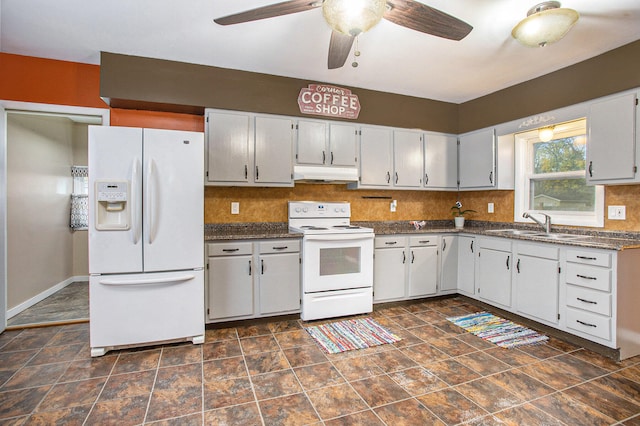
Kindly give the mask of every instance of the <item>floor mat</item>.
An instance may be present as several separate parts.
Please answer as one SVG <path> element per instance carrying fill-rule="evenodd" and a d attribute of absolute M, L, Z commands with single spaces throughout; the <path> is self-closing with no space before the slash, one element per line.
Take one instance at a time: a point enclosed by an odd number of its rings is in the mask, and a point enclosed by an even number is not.
<path fill-rule="evenodd" d="M 481 312 L 463 316 L 447 318 L 452 323 L 481 338 L 504 348 L 513 348 L 519 346 L 543 343 L 548 340 L 548 337 L 530 329 L 494 315 L 486 312 Z"/>
<path fill-rule="evenodd" d="M 402 339 L 395 335 L 370 318 L 359 318 L 361 319 L 346 320 L 338 322 L 328 323 L 316 326 L 305 327 L 305 330 L 312 336 L 325 352 L 332 354 L 396 342 Z"/>

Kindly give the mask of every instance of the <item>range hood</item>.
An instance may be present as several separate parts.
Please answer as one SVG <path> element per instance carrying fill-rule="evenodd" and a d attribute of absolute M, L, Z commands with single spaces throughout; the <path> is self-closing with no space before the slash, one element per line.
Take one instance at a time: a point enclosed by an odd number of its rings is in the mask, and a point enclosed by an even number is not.
<path fill-rule="evenodd" d="M 305 166 L 295 165 L 293 176 L 295 181 L 318 183 L 339 183 L 354 182 L 358 181 L 358 169 L 354 167 L 316 166 Z"/>

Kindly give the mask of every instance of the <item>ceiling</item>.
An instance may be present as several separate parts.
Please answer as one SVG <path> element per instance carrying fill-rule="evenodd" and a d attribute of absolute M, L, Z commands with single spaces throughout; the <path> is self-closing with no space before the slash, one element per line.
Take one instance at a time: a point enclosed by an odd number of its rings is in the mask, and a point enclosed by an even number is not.
<path fill-rule="evenodd" d="M 298 78 L 314 81 L 369 89 L 457 103 L 462 103 L 584 60 L 640 39 L 640 0 L 563 0 L 561 6 L 576 9 L 582 17 L 574 27 L 560 42 L 541 48 L 526 48 L 510 37 L 511 30 L 538 0 L 418 0 L 469 23 L 475 28 L 465 39 L 456 42 L 420 33 L 383 20 L 373 29 L 359 37 L 359 67 L 353 68 L 351 56 L 343 68 L 327 70 L 327 54 L 331 31 L 323 18 L 320 8 L 295 14 L 229 26 L 214 24 L 214 18 L 277 2 L 282 0 L 63 0 L 0 0 L 0 51 L 8 53 L 99 65 L 100 51 L 170 60 Z"/>

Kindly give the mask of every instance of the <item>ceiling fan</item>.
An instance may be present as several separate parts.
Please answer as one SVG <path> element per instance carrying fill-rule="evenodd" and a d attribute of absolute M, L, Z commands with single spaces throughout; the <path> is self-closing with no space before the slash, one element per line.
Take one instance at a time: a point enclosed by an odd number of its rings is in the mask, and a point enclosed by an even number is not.
<path fill-rule="evenodd" d="M 322 7 L 325 19 L 332 29 L 329 47 L 328 60 L 328 69 L 335 69 L 343 66 L 348 56 L 355 38 L 361 33 L 366 31 L 374 26 L 383 18 L 398 25 L 431 35 L 457 41 L 461 40 L 469 34 L 473 27 L 465 22 L 434 8 L 430 7 L 415 0 L 289 0 L 214 19 L 217 24 L 224 25 L 230 25 L 264 19 L 301 12 Z"/>

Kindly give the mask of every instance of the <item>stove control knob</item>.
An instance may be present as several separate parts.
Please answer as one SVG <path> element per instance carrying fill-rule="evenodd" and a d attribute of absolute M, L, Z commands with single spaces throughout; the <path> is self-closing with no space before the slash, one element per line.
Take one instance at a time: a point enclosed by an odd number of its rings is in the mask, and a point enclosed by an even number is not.
<path fill-rule="evenodd" d="M 344 213 L 346 210 L 343 206 L 341 209 L 341 213 L 342 211 Z"/>
<path fill-rule="evenodd" d="M 335 212 L 339 212 L 340 210 L 337 206 L 335 209 Z"/>
<path fill-rule="evenodd" d="M 300 207 L 296 207 L 295 210 L 296 213 L 299 213 L 301 211 Z"/>
<path fill-rule="evenodd" d="M 308 208 L 306 207 L 304 207 L 303 210 L 304 213 L 307 213 L 308 212 Z"/>

